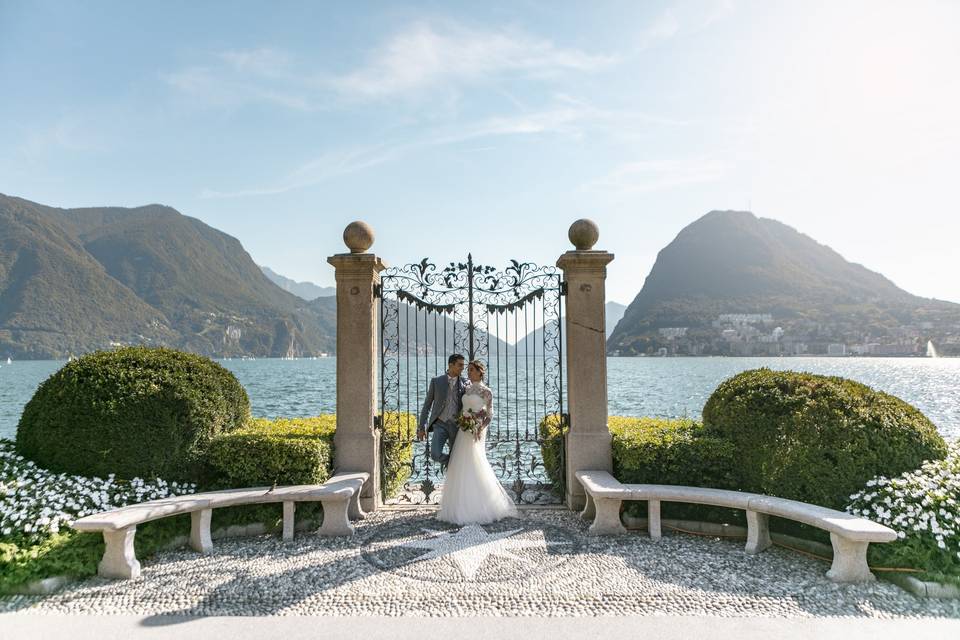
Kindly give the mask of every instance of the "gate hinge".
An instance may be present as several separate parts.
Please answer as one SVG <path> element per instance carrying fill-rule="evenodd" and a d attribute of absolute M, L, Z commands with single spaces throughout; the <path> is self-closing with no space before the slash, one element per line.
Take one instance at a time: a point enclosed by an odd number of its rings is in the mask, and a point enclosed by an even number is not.
<path fill-rule="evenodd" d="M 560 283 L 560 295 L 562 296 L 566 296 L 568 292 L 568 284 L 565 280 Z"/>
<path fill-rule="evenodd" d="M 373 290 L 373 294 L 374 298 L 382 298 L 383 287 L 382 283 L 378 283 L 374 285 Z"/>

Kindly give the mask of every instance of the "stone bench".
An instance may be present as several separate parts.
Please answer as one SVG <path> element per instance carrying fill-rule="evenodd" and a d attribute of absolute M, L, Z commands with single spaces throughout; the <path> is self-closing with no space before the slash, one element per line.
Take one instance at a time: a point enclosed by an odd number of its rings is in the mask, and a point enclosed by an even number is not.
<path fill-rule="evenodd" d="M 323 485 L 304 485 L 231 489 L 178 496 L 134 504 L 80 518 L 71 523 L 72 528 L 82 531 L 102 532 L 106 547 L 98 569 L 98 576 L 110 578 L 134 578 L 140 575 L 140 565 L 135 555 L 134 540 L 137 524 L 185 513 L 191 513 L 190 546 L 197 551 L 208 554 L 213 548 L 210 529 L 213 508 L 281 502 L 283 506 L 282 537 L 286 540 L 293 539 L 296 502 L 320 501 L 323 508 L 323 520 L 317 534 L 334 536 L 354 534 L 354 528 L 349 519 L 361 519 L 365 517 L 359 502 L 361 489 L 369 473 L 338 473 Z"/>
<path fill-rule="evenodd" d="M 832 565 L 826 576 L 835 582 L 859 582 L 875 580 L 867 565 L 866 554 L 869 543 L 894 541 L 898 536 L 892 529 L 861 517 L 839 511 L 788 499 L 730 490 L 682 486 L 645 484 L 622 484 L 606 471 L 584 471 L 575 474 L 586 494 L 586 505 L 581 515 L 586 519 L 594 519 L 588 531 L 595 535 L 618 534 L 626 531 L 620 520 L 620 507 L 623 500 L 639 500 L 648 502 L 648 528 L 650 537 L 658 540 L 661 536 L 660 502 L 681 502 L 742 509 L 746 512 L 748 534 L 745 549 L 747 553 L 758 553 L 771 546 L 768 519 L 771 515 L 796 521 L 829 531 L 834 554 Z"/>

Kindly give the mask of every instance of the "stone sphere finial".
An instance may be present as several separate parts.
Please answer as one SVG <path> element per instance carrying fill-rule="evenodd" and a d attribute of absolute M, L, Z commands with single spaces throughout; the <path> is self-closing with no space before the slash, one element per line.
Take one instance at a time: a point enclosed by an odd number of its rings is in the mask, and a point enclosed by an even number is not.
<path fill-rule="evenodd" d="M 365 222 L 361 221 L 354 221 L 347 225 L 343 233 L 343 238 L 344 242 L 349 249 L 351 253 L 364 253 L 371 247 L 374 242 L 374 232 L 371 226 Z"/>
<path fill-rule="evenodd" d="M 596 243 L 599 237 L 599 229 L 597 224 L 589 219 L 583 218 L 575 221 L 569 228 L 568 235 L 570 242 L 574 245 L 577 250 L 591 250 Z"/>

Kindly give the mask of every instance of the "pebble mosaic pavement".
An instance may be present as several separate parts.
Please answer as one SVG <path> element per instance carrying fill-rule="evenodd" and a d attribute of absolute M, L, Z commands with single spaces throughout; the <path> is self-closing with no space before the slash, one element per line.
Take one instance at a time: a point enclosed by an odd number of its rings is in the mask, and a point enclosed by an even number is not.
<path fill-rule="evenodd" d="M 809 618 L 818 616 L 960 618 L 960 600 L 921 599 L 885 581 L 859 585 L 836 585 L 825 578 L 826 564 L 777 546 L 755 556 L 744 553 L 742 541 L 678 534 L 653 542 L 642 531 L 614 537 L 590 537 L 578 515 L 564 510 L 524 510 L 519 517 L 484 526 L 457 527 L 436 521 L 433 510 L 382 511 L 359 523 L 355 537 L 325 538 L 305 531 L 289 542 L 272 535 L 217 539 L 212 554 L 200 555 L 186 548 L 162 552 L 142 561 L 142 575 L 135 580 L 115 581 L 94 577 L 73 583 L 48 596 L 5 596 L 0 599 L 0 611 L 35 614 L 244 615 L 528 616 L 685 615 Z"/>

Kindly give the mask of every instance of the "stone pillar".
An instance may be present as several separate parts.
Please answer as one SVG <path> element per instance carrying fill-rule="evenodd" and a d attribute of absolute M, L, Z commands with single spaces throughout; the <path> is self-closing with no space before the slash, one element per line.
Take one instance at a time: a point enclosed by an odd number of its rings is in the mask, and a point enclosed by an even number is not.
<path fill-rule="evenodd" d="M 374 292 L 385 264 L 375 255 L 367 252 L 374 240 L 372 227 L 363 222 L 356 221 L 347 226 L 343 236 L 350 253 L 331 256 L 328 261 L 335 269 L 337 295 L 336 376 L 336 401 L 337 423 L 334 441 L 335 465 L 337 473 L 362 471 L 371 474 L 361 490 L 361 505 L 368 510 L 376 510 L 381 501 L 379 463 L 379 434 L 373 425 L 377 409 L 377 309 Z"/>
<path fill-rule="evenodd" d="M 592 249 L 599 236 L 597 225 L 593 221 L 582 219 L 571 224 L 568 237 L 577 249 L 562 254 L 556 265 L 563 270 L 567 291 L 565 309 L 565 354 L 567 365 L 568 408 L 571 425 L 566 440 L 566 502 L 570 509 L 582 510 L 585 503 L 584 491 L 574 475 L 578 470 L 599 470 L 612 471 L 611 439 L 607 424 L 608 412 L 605 321 L 605 289 L 606 267 L 615 257 L 610 252 Z"/>

